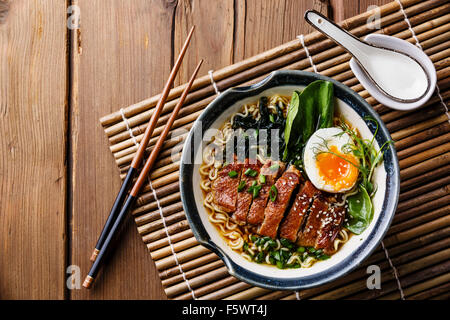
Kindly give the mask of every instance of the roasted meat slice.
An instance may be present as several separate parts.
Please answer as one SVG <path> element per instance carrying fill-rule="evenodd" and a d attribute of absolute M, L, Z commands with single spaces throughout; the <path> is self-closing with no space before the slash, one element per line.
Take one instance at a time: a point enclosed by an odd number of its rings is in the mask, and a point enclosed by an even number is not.
<path fill-rule="evenodd" d="M 313 185 L 310 181 L 306 181 L 297 194 L 294 202 L 286 217 L 282 223 L 280 229 L 280 237 L 290 240 L 292 242 L 296 242 L 298 232 L 301 227 L 305 217 L 307 216 L 307 212 L 314 198 L 319 192 Z"/>
<path fill-rule="evenodd" d="M 212 185 L 213 199 L 214 203 L 220 208 L 226 212 L 230 213 L 236 211 L 236 205 L 238 193 L 238 187 L 240 180 L 241 173 L 243 165 L 242 163 L 234 162 L 226 165 L 218 172 L 218 176 L 214 181 Z"/>
<path fill-rule="evenodd" d="M 263 184 L 258 196 L 254 199 L 249 211 L 247 218 L 247 223 L 254 225 L 259 225 L 263 222 L 264 218 L 264 211 L 266 207 L 269 197 L 269 192 L 271 187 L 275 184 L 276 180 L 281 174 L 285 168 L 285 164 L 279 161 L 268 160 L 260 170 L 260 175 L 264 176 L 265 182 Z"/>
<path fill-rule="evenodd" d="M 318 233 L 321 226 L 322 220 L 322 215 L 324 215 L 328 209 L 328 204 L 321 193 L 314 199 L 314 200 L 310 208 L 308 216 L 304 228 L 298 234 L 297 244 L 300 246 L 313 247 L 315 246 Z"/>
<path fill-rule="evenodd" d="M 261 164 L 258 160 L 254 159 L 251 160 L 247 158 L 244 163 L 241 173 L 241 177 L 239 185 L 237 198 L 236 209 L 232 217 L 233 220 L 239 224 L 245 225 L 247 221 L 247 215 L 251 206 L 253 198 L 253 194 L 249 190 L 253 183 L 257 183 L 261 166 Z"/>
<path fill-rule="evenodd" d="M 322 221 L 321 226 L 319 230 L 315 246 L 316 249 L 323 249 L 325 254 L 329 255 L 334 252 L 334 241 L 341 230 L 345 217 L 346 208 L 343 206 L 338 207 L 330 205 L 329 209 L 322 217 Z"/>
<path fill-rule="evenodd" d="M 269 200 L 266 208 L 264 211 L 264 220 L 257 232 L 261 235 L 268 236 L 272 238 L 276 238 L 279 225 L 283 217 L 289 203 L 292 194 L 300 181 L 301 172 L 294 167 L 296 166 L 290 166 L 276 182 L 275 185 L 277 195 L 274 197 L 274 201 Z"/>

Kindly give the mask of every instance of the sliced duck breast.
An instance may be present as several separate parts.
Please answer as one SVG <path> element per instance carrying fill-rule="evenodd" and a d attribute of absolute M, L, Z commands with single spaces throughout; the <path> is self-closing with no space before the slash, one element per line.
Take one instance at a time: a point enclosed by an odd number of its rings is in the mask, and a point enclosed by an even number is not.
<path fill-rule="evenodd" d="M 248 214 L 247 218 L 247 222 L 252 225 L 259 225 L 263 222 L 264 218 L 264 211 L 266 207 L 267 203 L 269 199 L 269 193 L 271 188 L 275 183 L 277 179 L 285 169 L 285 163 L 278 161 L 268 160 L 260 170 L 260 176 L 263 178 L 258 178 L 259 182 L 262 187 L 260 191 L 258 196 L 253 201 Z M 260 182 L 264 180 L 264 183 Z"/>
<path fill-rule="evenodd" d="M 291 242 L 295 242 L 297 239 L 298 232 L 307 216 L 307 212 L 315 197 L 320 191 L 314 187 L 314 186 L 310 181 L 306 181 L 297 194 L 295 200 L 286 217 L 283 221 L 280 228 L 280 237 L 290 240 Z"/>
<path fill-rule="evenodd" d="M 236 211 L 236 206 L 238 194 L 238 187 L 240 180 L 243 163 L 234 162 L 225 165 L 218 173 L 217 178 L 213 182 L 212 186 L 213 200 L 216 205 L 224 211 L 230 213 Z"/>
<path fill-rule="evenodd" d="M 290 199 L 293 193 L 300 181 L 301 172 L 292 165 L 288 168 L 276 182 L 273 189 L 275 192 L 276 196 L 270 199 L 264 211 L 264 220 L 257 232 L 261 235 L 268 236 L 274 239 L 276 237 L 279 225 L 289 204 Z"/>
<path fill-rule="evenodd" d="M 336 206 L 330 205 L 329 210 L 323 215 L 321 224 L 316 241 L 315 246 L 316 249 L 323 249 L 325 254 L 329 255 L 335 252 L 334 246 L 334 242 L 342 228 L 343 223 L 345 218 L 346 210 L 345 206 Z"/>
<path fill-rule="evenodd" d="M 301 246 L 310 247 L 314 247 L 316 243 L 317 236 L 322 223 L 322 215 L 324 215 L 328 209 L 328 202 L 324 198 L 321 192 L 314 200 L 310 208 L 308 216 L 305 224 L 303 228 L 299 231 L 297 241 L 297 245 Z"/>
<path fill-rule="evenodd" d="M 238 185 L 238 190 L 236 206 L 236 210 L 232 216 L 232 219 L 236 222 L 241 225 L 245 225 L 247 222 L 247 215 L 251 206 L 253 198 L 253 193 L 248 191 L 250 187 L 251 189 L 253 183 L 257 184 L 260 172 L 261 164 L 258 160 L 254 159 L 251 160 L 247 158 L 244 163 L 242 168 L 240 177 L 241 177 L 240 181 Z"/>

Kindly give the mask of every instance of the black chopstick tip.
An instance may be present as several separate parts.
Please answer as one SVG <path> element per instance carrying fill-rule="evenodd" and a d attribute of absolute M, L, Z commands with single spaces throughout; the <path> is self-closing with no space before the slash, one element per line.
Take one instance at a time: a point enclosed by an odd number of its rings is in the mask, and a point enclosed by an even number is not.
<path fill-rule="evenodd" d="M 93 283 L 94 279 L 93 277 L 92 279 L 92 277 L 88 275 L 85 279 L 83 283 L 83 287 L 87 289 L 90 289 Z"/>

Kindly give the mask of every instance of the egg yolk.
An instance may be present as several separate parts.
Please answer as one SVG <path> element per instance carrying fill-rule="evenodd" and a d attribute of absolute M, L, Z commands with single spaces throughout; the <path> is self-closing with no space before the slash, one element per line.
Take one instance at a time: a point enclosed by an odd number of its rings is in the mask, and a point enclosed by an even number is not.
<path fill-rule="evenodd" d="M 345 154 L 339 151 L 339 149 L 335 146 L 331 146 L 329 150 L 333 153 L 321 153 L 316 156 L 316 163 L 319 174 L 326 184 L 330 186 L 337 192 L 350 189 L 355 184 L 358 177 L 359 171 L 357 167 L 359 164 L 359 160 L 354 156 L 350 154 Z"/>

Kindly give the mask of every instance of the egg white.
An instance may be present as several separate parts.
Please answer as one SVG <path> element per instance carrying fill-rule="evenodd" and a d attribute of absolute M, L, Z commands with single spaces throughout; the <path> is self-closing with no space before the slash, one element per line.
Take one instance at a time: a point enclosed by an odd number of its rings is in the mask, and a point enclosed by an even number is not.
<path fill-rule="evenodd" d="M 304 168 L 307 175 L 311 182 L 317 189 L 332 193 L 341 193 L 352 189 L 357 181 L 346 187 L 336 190 L 334 186 L 329 184 L 320 176 L 318 168 L 316 164 L 316 155 L 321 151 L 326 151 L 324 144 L 325 140 L 329 148 L 335 145 L 340 152 L 345 153 L 343 149 L 345 145 L 352 142 L 351 137 L 340 128 L 334 127 L 330 128 L 318 129 L 309 139 L 304 149 L 303 159 L 304 163 Z"/>

